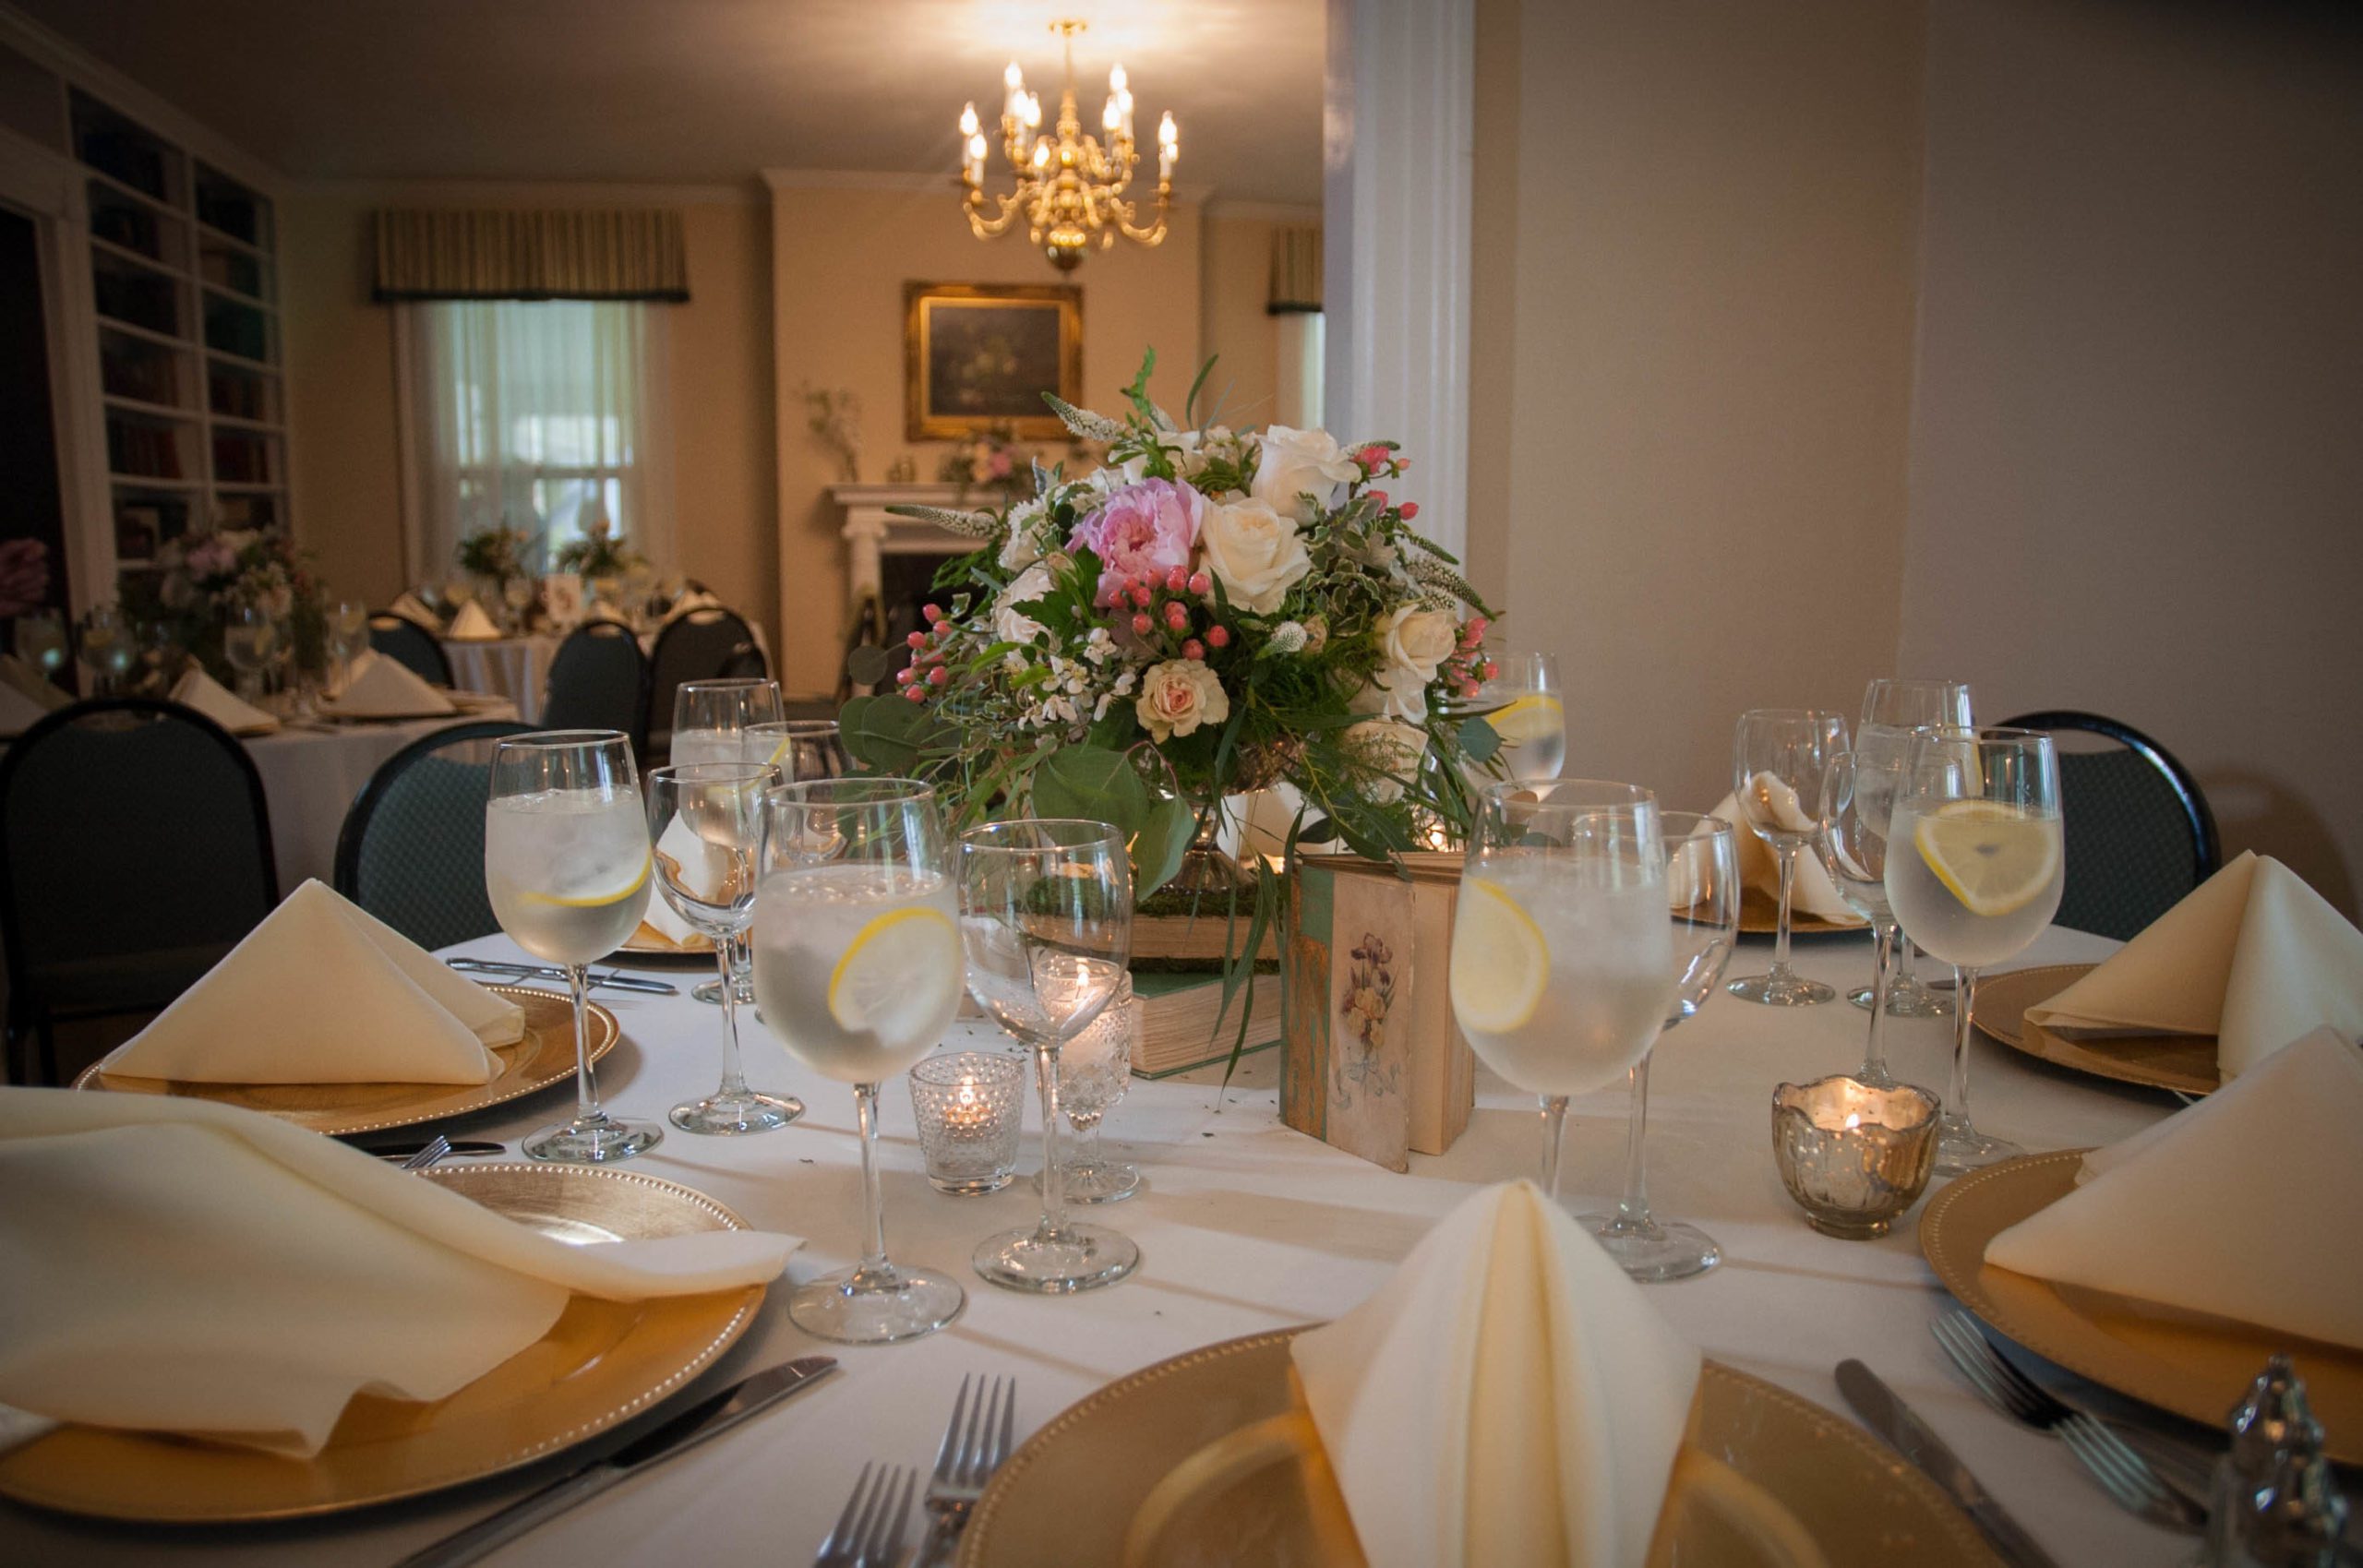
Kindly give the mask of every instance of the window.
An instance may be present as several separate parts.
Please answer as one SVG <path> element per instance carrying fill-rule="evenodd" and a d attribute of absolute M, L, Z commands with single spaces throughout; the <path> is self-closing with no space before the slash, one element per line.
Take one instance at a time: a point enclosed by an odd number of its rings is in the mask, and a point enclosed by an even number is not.
<path fill-rule="evenodd" d="M 411 576 L 427 581 L 451 575 L 457 545 L 466 535 L 503 524 L 534 537 L 528 562 L 536 569 L 595 519 L 603 519 L 639 553 L 660 566 L 670 560 L 669 440 L 664 416 L 664 317 L 659 307 L 638 303 L 594 301 L 463 301 L 402 305 Z"/>

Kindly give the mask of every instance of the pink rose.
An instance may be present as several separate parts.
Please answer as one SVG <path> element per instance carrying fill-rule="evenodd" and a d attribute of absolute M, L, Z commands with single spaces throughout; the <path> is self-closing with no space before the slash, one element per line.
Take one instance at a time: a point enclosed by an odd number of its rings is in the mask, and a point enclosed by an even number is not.
<path fill-rule="evenodd" d="M 1125 581 L 1146 573 L 1162 579 L 1175 567 L 1188 569 L 1205 507 L 1204 497 L 1189 486 L 1160 479 L 1145 479 L 1112 492 L 1098 509 L 1079 522 L 1069 542 L 1069 550 L 1089 547 L 1104 565 L 1096 602 L 1104 607 Z"/>

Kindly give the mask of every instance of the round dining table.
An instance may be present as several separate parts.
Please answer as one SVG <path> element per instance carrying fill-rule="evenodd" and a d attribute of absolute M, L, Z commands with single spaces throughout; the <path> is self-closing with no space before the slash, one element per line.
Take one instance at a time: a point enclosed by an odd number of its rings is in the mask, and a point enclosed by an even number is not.
<path fill-rule="evenodd" d="M 336 845 L 347 810 L 378 768 L 413 741 L 460 723 L 516 718 L 515 709 L 504 704 L 478 703 L 448 716 L 393 722 L 347 721 L 283 725 L 278 732 L 244 738 L 262 782 L 269 811 L 278 881 L 282 893 L 310 879 L 332 882 Z"/>
<path fill-rule="evenodd" d="M 1144 1255 L 1138 1273 L 1113 1287 L 1073 1297 L 1018 1296 L 980 1282 L 968 1263 L 978 1240 L 1038 1215 L 1034 1112 L 1016 1182 L 986 1197 L 946 1197 L 925 1182 L 908 1092 L 897 1083 L 882 1095 L 885 1231 L 894 1261 L 946 1272 L 968 1291 L 966 1312 L 946 1330 L 904 1345 L 852 1348 L 812 1340 L 786 1319 L 786 1286 L 855 1259 L 862 1224 L 854 1094 L 793 1062 L 755 1017 L 741 1015 L 752 1083 L 803 1098 L 806 1114 L 788 1130 L 737 1140 L 667 1131 L 660 1146 L 630 1167 L 706 1192 L 755 1225 L 804 1238 L 750 1333 L 696 1386 L 706 1391 L 799 1355 L 834 1354 L 842 1369 L 810 1391 L 534 1529 L 489 1559 L 498 1564 L 806 1564 L 868 1461 L 929 1467 L 964 1373 L 1014 1375 L 1019 1439 L 1109 1381 L 1189 1349 L 1247 1334 L 1334 1318 L 1371 1295 L 1436 1218 L 1484 1184 L 1536 1174 L 1541 1130 L 1533 1101 L 1481 1070 L 1474 1117 L 1455 1145 L 1397 1174 L 1284 1127 L 1277 1112 L 1278 1050 L 1250 1055 L 1227 1086 L 1219 1068 L 1132 1086 L 1106 1123 L 1110 1153 L 1137 1162 L 1147 1180 L 1140 1196 L 1088 1214 L 1134 1238 Z M 1773 1086 L 1853 1069 L 1861 1059 L 1866 1014 L 1842 1002 L 1792 1010 L 1752 1005 L 1725 994 L 1662 1039 L 1653 1067 L 1648 1170 L 1656 1212 L 1702 1225 L 1723 1247 L 1723 1262 L 1704 1276 L 1645 1288 L 1648 1302 L 1708 1355 L 1843 1414 L 1833 1367 L 1858 1357 L 1896 1388 L 2061 1564 L 2165 1565 L 2187 1561 L 2193 1544 L 2117 1508 L 2053 1439 L 1994 1414 L 1949 1366 L 1928 1330 L 1952 1304 L 1915 1244 L 1916 1209 L 1882 1239 L 1839 1240 L 1810 1230 L 1777 1179 L 1769 1128 Z M 271 1526 L 138 1531 L 0 1504 L 0 1562 L 359 1566 L 392 1562 L 646 1429 L 645 1418 L 558 1459 L 478 1484 L 354 1515 Z M 1973 1051 L 1973 1105 L 1980 1126 L 2039 1152 L 2103 1143 L 2137 1132 L 2177 1108 L 2171 1095 L 2069 1073 L 1979 1038 Z M 703 969 L 640 970 L 679 985 L 677 997 L 594 992 L 620 1021 L 626 1039 L 598 1068 L 609 1107 L 661 1122 L 668 1107 L 709 1091 L 719 1074 L 721 1015 L 686 995 Z M 1576 1102 L 1567 1132 L 1562 1197 L 1576 1211 L 1613 1204 L 1624 1167 L 1626 1097 L 1623 1082 Z M 1888 1054 L 1899 1076 L 1944 1091 L 1951 1049 L 1949 1022 L 1892 1022 Z M 570 1110 L 571 1091 L 556 1089 L 442 1130 L 509 1143 Z M 1867 976 L 1868 941 L 1848 935 L 1799 940 L 1798 967 L 1843 989 Z M 2117 943 L 2055 928 L 2021 956 L 2025 964 L 2097 961 Z M 985 1021 L 962 1019 L 941 1048 L 1016 1049 Z M 1732 973 L 1753 973 L 1769 952 L 1745 941 Z M 450 952 L 516 957 L 498 936 Z"/>
<path fill-rule="evenodd" d="M 525 636 L 467 640 L 444 638 L 441 642 L 457 689 L 505 698 L 512 703 L 523 722 L 535 724 L 545 700 L 549 666 L 563 638 L 550 633 Z"/>

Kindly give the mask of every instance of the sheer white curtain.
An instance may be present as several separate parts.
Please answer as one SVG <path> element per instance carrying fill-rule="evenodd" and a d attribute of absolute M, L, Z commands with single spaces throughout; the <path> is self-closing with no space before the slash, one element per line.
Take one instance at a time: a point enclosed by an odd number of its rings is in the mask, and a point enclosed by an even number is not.
<path fill-rule="evenodd" d="M 1321 311 L 1285 311 L 1274 317 L 1277 330 L 1277 385 L 1273 422 L 1294 428 L 1320 428 L 1324 419 L 1325 317 Z"/>
<path fill-rule="evenodd" d="M 563 301 L 436 301 L 399 306 L 398 365 L 402 405 L 408 567 L 414 582 L 448 578 L 462 537 L 502 523 L 540 538 L 542 562 L 599 516 L 662 571 L 673 558 L 664 307 L 637 302 Z"/>

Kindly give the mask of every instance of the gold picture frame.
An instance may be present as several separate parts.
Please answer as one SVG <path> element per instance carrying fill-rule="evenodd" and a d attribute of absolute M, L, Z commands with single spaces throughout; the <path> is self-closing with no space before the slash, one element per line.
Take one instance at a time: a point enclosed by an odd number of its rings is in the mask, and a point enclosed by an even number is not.
<path fill-rule="evenodd" d="M 1022 440 L 1062 438 L 1066 427 L 1040 399 L 1045 390 L 1076 405 L 1082 402 L 1082 290 L 1075 285 L 968 285 L 906 282 L 906 440 L 952 440 L 998 431 Z"/>

